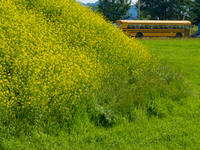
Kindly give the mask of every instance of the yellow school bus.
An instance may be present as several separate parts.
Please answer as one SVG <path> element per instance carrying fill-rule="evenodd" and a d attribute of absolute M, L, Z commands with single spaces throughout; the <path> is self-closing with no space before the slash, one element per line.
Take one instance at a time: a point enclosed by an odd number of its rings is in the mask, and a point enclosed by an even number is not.
<path fill-rule="evenodd" d="M 116 24 L 120 29 L 121 27 L 123 31 L 128 33 L 129 36 L 138 38 L 147 37 L 180 37 L 178 38 L 185 37 L 189 37 L 191 34 L 191 27 L 190 29 L 191 22 L 186 20 L 179 21 L 177 20 L 118 20 L 117 19 Z"/>

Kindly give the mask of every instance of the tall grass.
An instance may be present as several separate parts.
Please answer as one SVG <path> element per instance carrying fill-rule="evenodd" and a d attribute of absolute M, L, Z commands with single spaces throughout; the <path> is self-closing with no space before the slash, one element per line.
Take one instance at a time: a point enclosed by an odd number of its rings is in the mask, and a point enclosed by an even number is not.
<path fill-rule="evenodd" d="M 0 0 L 0 7 L 1 11 L 0 32 L 0 74 L 0 118 L 1 126 L 12 135 L 18 135 L 21 131 L 27 134 L 33 129 L 48 133 L 52 130 L 56 133 L 59 127 L 66 127 L 71 131 L 73 125 L 83 117 L 95 124 L 107 127 L 119 123 L 123 117 L 128 117 L 129 122 L 137 119 L 137 109 L 143 109 L 147 115 L 153 115 L 163 117 L 171 110 L 171 101 L 175 100 L 177 101 L 187 96 L 188 92 L 186 86 L 185 80 L 176 70 L 170 69 L 158 61 L 156 57 L 136 40 L 129 38 L 117 28 L 104 20 L 101 15 L 94 13 L 90 9 L 83 7 L 78 3 L 72 0 Z M 160 101 L 163 98 L 166 102 Z M 168 105 L 164 105 L 161 103 L 167 103 Z"/>

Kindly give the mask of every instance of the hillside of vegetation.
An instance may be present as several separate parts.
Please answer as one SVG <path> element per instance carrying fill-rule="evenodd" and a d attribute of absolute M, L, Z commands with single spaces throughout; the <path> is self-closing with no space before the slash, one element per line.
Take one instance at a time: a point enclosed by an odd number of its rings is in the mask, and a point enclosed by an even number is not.
<path fill-rule="evenodd" d="M 106 22 L 102 16 L 93 12 L 89 9 L 82 6 L 73 0 L 0 0 L 0 7 L 0 93 L 0 129 L 1 135 L 9 135 L 18 137 L 20 134 L 27 135 L 34 131 L 41 132 L 47 134 L 53 134 L 63 128 L 70 132 L 76 122 L 80 122 L 84 123 L 88 121 L 96 126 L 110 127 L 120 123 L 124 120 L 133 121 L 137 120 L 137 110 L 142 111 L 145 115 L 164 117 L 173 110 L 173 101 L 179 101 L 189 94 L 188 86 L 184 78 L 176 70 L 165 65 L 158 61 L 156 57 L 136 40 L 130 38 L 110 23 Z"/>

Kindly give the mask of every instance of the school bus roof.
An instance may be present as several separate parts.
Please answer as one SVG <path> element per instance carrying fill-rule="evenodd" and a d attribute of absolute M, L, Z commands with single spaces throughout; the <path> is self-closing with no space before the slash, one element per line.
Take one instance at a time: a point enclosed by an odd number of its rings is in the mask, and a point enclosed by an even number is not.
<path fill-rule="evenodd" d="M 185 24 L 190 25 L 191 23 L 190 21 L 184 20 L 118 20 L 115 22 L 119 23 L 123 23 L 138 24 Z"/>

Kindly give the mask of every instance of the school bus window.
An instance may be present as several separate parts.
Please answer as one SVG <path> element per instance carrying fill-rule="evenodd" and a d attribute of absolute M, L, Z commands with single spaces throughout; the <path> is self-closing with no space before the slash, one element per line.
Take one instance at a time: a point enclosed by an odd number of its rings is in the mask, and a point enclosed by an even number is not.
<path fill-rule="evenodd" d="M 144 29 L 144 25 L 140 25 L 140 29 Z"/>
<path fill-rule="evenodd" d="M 145 29 L 149 29 L 149 25 L 145 25 Z"/>
<path fill-rule="evenodd" d="M 122 28 L 122 25 L 121 24 L 117 24 L 118 29 L 119 28 Z"/>
<path fill-rule="evenodd" d="M 136 29 L 139 29 L 139 25 L 136 25 Z"/>
<path fill-rule="evenodd" d="M 132 29 L 135 29 L 135 25 L 132 25 Z"/>
<path fill-rule="evenodd" d="M 163 25 L 159 25 L 159 29 L 163 29 Z"/>
<path fill-rule="evenodd" d="M 173 29 L 176 29 L 176 25 L 173 25 Z"/>
<path fill-rule="evenodd" d="M 168 29 L 168 25 L 164 25 L 164 29 Z"/>
<path fill-rule="evenodd" d="M 172 29 L 172 25 L 169 25 L 169 29 Z"/>
<path fill-rule="evenodd" d="M 153 25 L 149 25 L 149 28 L 152 29 L 153 29 Z"/>
<path fill-rule="evenodd" d="M 180 25 L 177 25 L 177 29 L 180 29 Z"/>
<path fill-rule="evenodd" d="M 158 29 L 158 25 L 154 25 L 154 29 Z"/>
<path fill-rule="evenodd" d="M 130 29 L 131 27 L 131 25 L 127 25 L 127 28 Z"/>
<path fill-rule="evenodd" d="M 181 29 L 184 29 L 184 25 L 181 25 Z"/>
<path fill-rule="evenodd" d="M 191 27 L 189 26 L 185 26 L 185 29 L 189 29 Z"/>

